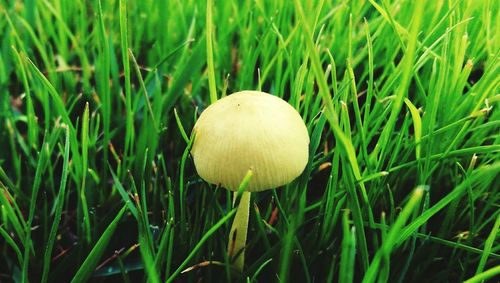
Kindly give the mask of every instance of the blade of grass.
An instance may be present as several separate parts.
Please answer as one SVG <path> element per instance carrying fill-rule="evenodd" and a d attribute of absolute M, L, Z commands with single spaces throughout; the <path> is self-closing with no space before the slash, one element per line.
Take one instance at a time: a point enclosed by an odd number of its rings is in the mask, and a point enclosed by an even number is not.
<path fill-rule="evenodd" d="M 496 266 L 491 268 L 468 279 L 469 280 L 464 281 L 464 283 L 468 283 L 485 282 L 485 280 L 492 278 L 499 274 L 500 274 L 500 265 L 498 265 Z"/>
<path fill-rule="evenodd" d="M 476 184 L 478 180 L 484 180 L 484 178 L 494 176 L 500 172 L 500 163 L 495 163 L 495 164 L 483 167 L 476 170 L 471 175 L 471 177 L 465 180 L 457 186 L 454 190 L 444 197 L 438 201 L 435 205 L 431 207 L 414 220 L 408 226 L 401 230 L 397 239 L 397 244 L 401 244 L 403 242 L 417 230 L 421 226 L 426 223 L 434 215 L 445 207 L 451 202 L 459 197 L 468 189 L 470 184 Z"/>
<path fill-rule="evenodd" d="M 39 153 L 39 157 L 36 168 L 34 182 L 33 182 L 31 198 L 29 207 L 29 211 L 28 220 L 25 227 L 24 251 L 22 268 L 21 281 L 22 283 L 28 282 L 28 273 L 30 257 L 30 249 L 33 245 L 31 235 L 31 230 L 34 217 L 35 213 L 35 210 L 38 194 L 42 180 L 42 175 L 45 169 L 48 159 L 49 146 L 45 139 L 47 136 L 46 134 L 42 143 L 41 152 Z"/>
<path fill-rule="evenodd" d="M 182 137 L 186 143 L 187 144 L 189 144 L 190 140 L 187 135 L 185 131 L 181 121 L 177 112 L 176 108 L 174 108 L 174 114 L 177 125 Z"/>
<path fill-rule="evenodd" d="M 125 137 L 125 144 L 124 151 L 126 155 L 130 154 L 133 147 L 134 139 L 134 114 L 132 110 L 132 100 L 130 74 L 130 63 L 128 41 L 128 17 L 127 0 L 120 0 L 119 3 L 120 36 L 120 44 L 122 56 L 122 62 L 124 70 L 125 86 L 125 104 L 126 114 Z"/>
<path fill-rule="evenodd" d="M 414 209 L 419 203 L 423 195 L 424 189 L 419 186 L 413 193 L 410 199 L 401 212 L 396 221 L 392 226 L 385 238 L 383 243 L 381 247 L 377 252 L 374 258 L 371 263 L 369 268 L 365 274 L 363 279 L 363 283 L 375 282 L 378 276 L 383 276 L 385 275 L 379 272 L 381 262 L 384 258 L 388 259 L 393 249 L 397 246 L 398 242 L 397 240 L 399 234 L 403 228 L 404 225 L 411 215 Z M 387 260 L 386 264 L 390 263 Z M 387 275 L 386 273 L 385 277 L 388 278 Z"/>
<path fill-rule="evenodd" d="M 99 63 L 96 67 L 96 74 L 99 74 L 99 79 L 96 80 L 98 92 L 101 100 L 101 110 L 103 122 L 104 139 L 103 144 L 104 144 L 103 173 L 106 174 L 105 168 L 108 163 L 108 144 L 111 138 L 110 132 L 111 124 L 111 115 L 112 111 L 110 78 L 111 72 L 111 55 L 109 42 L 106 34 L 101 0 L 98 0 L 98 13 L 99 28 L 98 32 L 99 38 Z"/>
<path fill-rule="evenodd" d="M 497 213 L 497 215 L 496 220 L 490 233 L 484 244 L 483 254 L 482 252 L 481 258 L 477 267 L 475 275 L 477 276 L 483 271 L 489 256 L 492 250 L 492 247 L 495 242 L 497 238 L 497 234 L 499 230 L 500 224 L 500 213 Z"/>
<path fill-rule="evenodd" d="M 154 127 L 155 130 L 158 131 L 158 125 L 155 119 L 150 101 L 149 100 L 147 89 L 143 79 L 142 76 L 140 68 L 133 53 L 131 49 L 128 49 L 129 56 L 132 61 L 134 68 L 136 72 L 136 75 L 139 81 L 143 95 L 143 97 L 147 106 L 148 112 L 152 120 Z"/>
<path fill-rule="evenodd" d="M 343 235 L 340 263 L 339 282 L 353 282 L 354 274 L 356 246 L 355 241 L 356 238 L 355 233 L 355 227 L 350 228 L 349 226 L 348 209 L 344 213 L 342 221 Z"/>
<path fill-rule="evenodd" d="M 113 171 L 111 167 L 109 167 L 110 172 L 111 172 L 114 183 L 115 186 L 123 200 L 126 204 L 128 206 L 129 210 L 136 219 L 140 218 L 139 217 L 137 209 L 129 195 L 125 190 L 118 177 Z"/>
<path fill-rule="evenodd" d="M 404 101 L 410 111 L 413 121 L 415 144 L 415 152 L 416 160 L 419 160 L 421 157 L 421 147 L 420 143 L 422 136 L 422 124 L 421 119 L 419 113 L 417 109 L 409 99 L 405 98 Z"/>
<path fill-rule="evenodd" d="M 195 134 L 193 134 L 190 139 L 184 151 L 180 162 L 179 183 L 179 197 L 180 219 L 180 227 L 183 234 L 186 230 L 186 223 L 187 225 L 186 218 L 185 204 L 186 202 L 186 193 L 184 189 L 184 174 L 186 161 L 190 152 L 192 146 L 195 138 Z"/>
<path fill-rule="evenodd" d="M 82 180 L 80 190 L 80 195 L 81 205 L 83 216 L 83 230 L 85 234 L 85 239 L 88 244 L 91 242 L 91 228 L 86 195 L 86 179 L 88 168 L 88 151 L 89 129 L 89 105 L 87 101 L 84 111 L 82 119 L 81 145 L 82 147 Z"/>
<path fill-rule="evenodd" d="M 7 244 L 13 249 L 17 257 L 19 264 L 22 264 L 23 262 L 23 257 L 21 253 L 21 251 L 16 243 L 5 229 L 1 226 L 3 226 L 2 224 L 0 227 L 0 234 L 4 239 Z"/>
<path fill-rule="evenodd" d="M 34 148 L 38 148 L 38 136 L 39 132 L 34 109 L 33 102 L 31 95 L 31 90 L 28 81 L 25 65 L 20 54 L 13 45 L 11 47 L 17 60 L 16 61 L 20 71 L 23 84 L 25 90 L 26 98 L 27 111 L 28 127 L 28 142 L 30 147 Z"/>
<path fill-rule="evenodd" d="M 63 165 L 60 184 L 58 197 L 57 198 L 55 211 L 54 218 L 48 238 L 45 249 L 43 266 L 42 277 L 40 282 L 47 282 L 48 278 L 50 265 L 52 258 L 52 251 L 59 226 L 61 220 L 62 210 L 64 205 L 66 188 L 67 179 L 69 172 L 69 164 L 70 138 L 69 128 L 65 127 L 66 132 L 66 136 L 64 150 L 63 161 Z"/>
<path fill-rule="evenodd" d="M 217 100 L 217 95 L 214 66 L 213 51 L 212 41 L 214 37 L 213 28 L 212 10 L 213 2 L 212 0 L 207 0 L 206 17 L 206 46 L 207 58 L 208 76 L 209 86 L 210 102 L 213 103 Z"/>
<path fill-rule="evenodd" d="M 127 204 L 125 204 L 103 233 L 93 248 L 80 267 L 71 281 L 73 283 L 86 282 L 90 277 L 94 271 L 107 247 L 117 227 L 120 220 L 127 209 Z"/>
<path fill-rule="evenodd" d="M 5 222 L 8 221 L 21 241 L 21 242 L 25 242 L 25 232 L 24 228 L 26 224 L 24 221 L 22 213 L 19 213 L 15 206 L 15 202 L 14 202 L 12 197 L 3 183 L 0 182 L 0 203 L 3 209 L 2 218 L 6 216 Z"/>
<path fill-rule="evenodd" d="M 159 275 L 154 262 L 154 258 L 151 252 L 147 247 L 148 245 L 146 237 L 144 236 L 144 232 L 139 232 L 139 240 L 141 257 L 143 261 L 145 269 L 145 272 L 147 276 L 149 282 L 157 283 L 161 281 L 160 280 Z"/>
<path fill-rule="evenodd" d="M 236 209 L 232 209 L 222 218 L 206 232 L 203 236 L 191 251 L 184 261 L 181 264 L 174 272 L 171 276 L 167 278 L 166 283 L 174 282 L 173 281 L 181 272 L 188 264 L 189 262 L 196 254 L 201 248 L 204 243 L 223 225 L 232 218 L 235 213 L 236 213 Z"/>

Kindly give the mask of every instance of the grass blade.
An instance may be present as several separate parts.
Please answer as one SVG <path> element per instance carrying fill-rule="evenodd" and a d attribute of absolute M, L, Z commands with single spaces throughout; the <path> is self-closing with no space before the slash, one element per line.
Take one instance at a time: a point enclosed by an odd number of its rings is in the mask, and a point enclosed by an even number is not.
<path fill-rule="evenodd" d="M 173 282 L 173 281 L 181 272 L 188 264 L 189 262 L 196 254 L 201 248 L 202 246 L 215 232 L 217 230 L 228 221 L 231 219 L 236 212 L 236 209 L 232 209 L 231 211 L 222 218 L 205 233 L 186 258 L 181 264 L 174 272 L 166 281 L 168 283 Z"/>
<path fill-rule="evenodd" d="M 69 164 L 70 138 L 69 128 L 65 126 L 66 132 L 66 136 L 64 150 L 63 161 L 63 165 L 59 190 L 56 207 L 54 215 L 54 219 L 51 228 L 45 249 L 42 276 L 41 282 L 47 282 L 49 273 L 49 269 L 52 258 L 52 251 L 59 226 L 61 219 L 62 211 L 65 200 L 65 196 L 67 179 L 69 172 Z"/>
<path fill-rule="evenodd" d="M 213 31 L 213 25 L 212 12 L 213 0 L 207 0 L 206 21 L 206 37 L 207 45 L 206 43 L 207 56 L 208 78 L 209 82 L 210 102 L 213 103 L 217 100 L 217 94 L 215 78 L 214 62 L 213 55 L 213 50 L 212 41 L 214 36 Z"/>
<path fill-rule="evenodd" d="M 428 221 L 434 215 L 445 207 L 451 202 L 461 196 L 467 189 L 471 184 L 476 184 L 478 180 L 496 175 L 500 172 L 500 162 L 492 165 L 477 169 L 470 178 L 464 181 L 454 189 L 454 190 L 444 197 L 433 206 L 428 209 L 418 217 L 411 223 L 400 232 L 397 242 L 399 244 L 404 241 L 414 233 L 417 229 Z"/>
<path fill-rule="evenodd" d="M 128 41 L 128 21 L 127 0 L 120 0 L 119 3 L 120 34 L 121 51 L 122 55 L 122 61 L 124 70 L 125 84 L 125 107 L 126 111 L 125 140 L 125 145 L 124 150 L 125 154 L 130 154 L 129 150 L 133 149 L 134 135 L 134 117 L 132 107 L 132 100 L 130 74 L 130 63 Z"/>
<path fill-rule="evenodd" d="M 498 265 L 485 271 L 476 275 L 469 279 L 465 281 L 464 282 L 464 283 L 468 283 L 485 282 L 485 280 L 492 278 L 499 274 L 500 274 L 500 265 Z"/>
<path fill-rule="evenodd" d="M 35 210 L 38 194 L 42 180 L 42 175 L 45 169 L 47 163 L 48 157 L 49 146 L 45 139 L 45 135 L 42 145 L 36 169 L 29 209 L 29 213 L 28 220 L 25 227 L 25 231 L 24 252 L 22 270 L 21 282 L 28 282 L 28 272 L 30 256 L 30 250 L 33 244 L 31 237 L 31 228 L 35 214 Z"/>
<path fill-rule="evenodd" d="M 496 220 L 490 233 L 486 241 L 485 242 L 483 252 L 475 274 L 476 276 L 480 274 L 483 271 L 487 261 L 488 257 L 492 251 L 492 247 L 494 243 L 497 238 L 497 234 L 499 230 L 500 224 L 500 213 L 497 213 L 497 215 Z"/>
<path fill-rule="evenodd" d="M 103 233 L 83 263 L 80 267 L 71 281 L 73 283 L 86 282 L 90 277 L 94 271 L 96 266 L 98 265 L 99 261 L 108 245 L 108 244 L 116 229 L 120 220 L 127 209 L 127 205 L 124 205 L 122 209 L 121 209 L 116 216 Z"/>
<path fill-rule="evenodd" d="M 88 209 L 86 194 L 86 179 L 88 168 L 88 151 L 89 129 L 89 106 L 87 101 L 85 108 L 82 119 L 81 145 L 82 145 L 82 181 L 80 189 L 80 196 L 83 215 L 83 221 L 85 237 L 87 243 L 91 243 L 91 232 L 90 219 Z"/>
<path fill-rule="evenodd" d="M 348 211 L 345 210 L 342 223 L 343 231 L 342 250 L 340 266 L 339 278 L 339 282 L 353 282 L 355 262 L 356 245 L 355 244 L 355 227 L 349 227 Z"/>
<path fill-rule="evenodd" d="M 385 276 L 379 272 L 380 262 L 384 259 L 388 259 L 392 251 L 397 245 L 397 240 L 398 236 L 402 229 L 404 225 L 411 215 L 414 209 L 419 203 L 423 195 L 424 189 L 419 187 L 413 193 L 409 201 L 405 206 L 390 230 L 384 239 L 382 246 L 377 252 L 366 273 L 363 280 L 363 283 L 375 282 L 378 276 L 383 276 L 388 279 L 387 273 Z"/>

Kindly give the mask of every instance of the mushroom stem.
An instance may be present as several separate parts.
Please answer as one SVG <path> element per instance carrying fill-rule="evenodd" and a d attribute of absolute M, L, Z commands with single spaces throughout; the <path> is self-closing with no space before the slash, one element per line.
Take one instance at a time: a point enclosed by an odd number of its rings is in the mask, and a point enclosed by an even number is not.
<path fill-rule="evenodd" d="M 251 193 L 246 191 L 242 193 L 242 194 L 235 217 L 230 231 L 230 235 L 228 247 L 228 253 L 229 257 L 232 261 L 235 268 L 240 271 L 243 271 L 244 263 L 244 250 L 246 245 L 247 231 L 249 219 L 249 210 Z M 236 200 L 237 193 L 235 191 L 234 196 Z M 234 259 L 232 258 L 236 255 L 238 256 Z"/>

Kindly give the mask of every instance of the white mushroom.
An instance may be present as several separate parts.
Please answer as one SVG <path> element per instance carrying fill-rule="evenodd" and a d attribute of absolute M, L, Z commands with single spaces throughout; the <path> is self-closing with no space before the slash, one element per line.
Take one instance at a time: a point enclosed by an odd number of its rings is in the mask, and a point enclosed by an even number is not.
<path fill-rule="evenodd" d="M 229 245 L 230 256 L 239 254 L 234 263 L 235 267 L 241 271 L 244 264 L 244 251 L 248 222 L 250 193 L 275 188 L 289 183 L 302 173 L 308 161 L 309 139 L 307 128 L 298 112 L 285 101 L 278 97 L 266 93 L 255 91 L 241 91 L 221 99 L 211 105 L 202 113 L 193 129 L 195 136 L 191 152 L 197 172 L 208 183 L 218 185 L 236 192 L 247 171 L 251 170 L 253 175 L 242 197 L 231 229 Z"/>

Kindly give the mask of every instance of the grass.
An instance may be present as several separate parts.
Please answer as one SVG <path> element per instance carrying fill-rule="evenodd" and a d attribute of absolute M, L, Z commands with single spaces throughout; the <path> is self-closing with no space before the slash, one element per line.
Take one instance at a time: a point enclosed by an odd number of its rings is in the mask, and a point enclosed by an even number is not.
<path fill-rule="evenodd" d="M 500 275 L 500 211 L 500 111 L 500 39 L 498 26 L 500 7 L 496 1 L 387 1 L 220 1 L 66 1 L 62 0 L 0 1 L 0 281 L 185 282 L 273 282 L 460 282 L 482 282 Z M 234 271 L 226 249 L 233 216 L 232 193 L 205 183 L 196 173 L 189 151 L 193 139 L 189 136 L 198 115 L 214 100 L 243 89 L 259 89 L 284 98 L 301 113 L 311 137 L 309 162 L 302 176 L 287 186 L 252 195 L 244 272 Z"/>

